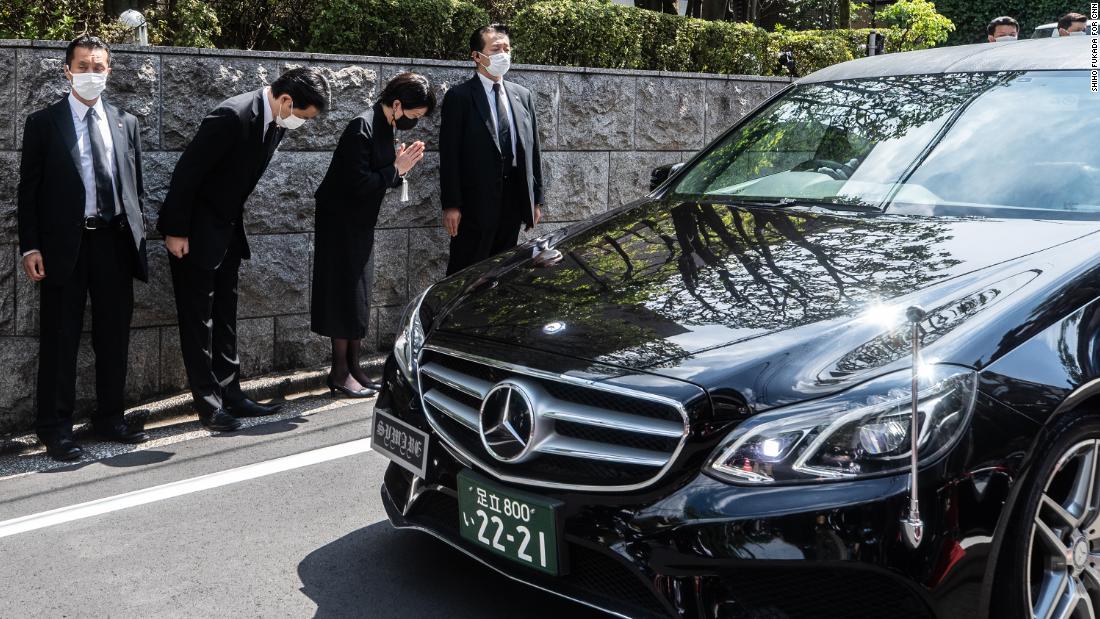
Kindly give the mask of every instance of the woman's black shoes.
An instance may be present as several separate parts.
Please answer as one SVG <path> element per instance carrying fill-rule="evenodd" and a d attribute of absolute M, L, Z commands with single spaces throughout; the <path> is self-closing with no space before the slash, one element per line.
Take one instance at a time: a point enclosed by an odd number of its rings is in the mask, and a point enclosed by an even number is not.
<path fill-rule="evenodd" d="M 377 390 L 369 388 L 364 388 L 359 390 L 351 389 L 342 385 L 337 385 L 330 374 L 327 378 L 326 383 L 330 391 L 330 396 L 334 398 L 341 394 L 349 398 L 367 398 L 376 394 Z"/>

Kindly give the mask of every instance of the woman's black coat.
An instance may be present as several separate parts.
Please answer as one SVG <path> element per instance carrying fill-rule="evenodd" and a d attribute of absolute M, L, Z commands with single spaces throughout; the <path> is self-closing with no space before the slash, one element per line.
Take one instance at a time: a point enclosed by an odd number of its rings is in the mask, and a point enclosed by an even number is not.
<path fill-rule="evenodd" d="M 373 277 L 368 263 L 373 249 L 374 230 L 386 190 L 401 184 L 395 165 L 394 135 L 379 103 L 350 122 L 342 135 L 324 179 L 315 194 L 316 204 L 313 279 L 311 298 L 311 329 L 324 336 L 348 339 L 359 339 L 365 336 L 369 320 L 370 288 Z"/>

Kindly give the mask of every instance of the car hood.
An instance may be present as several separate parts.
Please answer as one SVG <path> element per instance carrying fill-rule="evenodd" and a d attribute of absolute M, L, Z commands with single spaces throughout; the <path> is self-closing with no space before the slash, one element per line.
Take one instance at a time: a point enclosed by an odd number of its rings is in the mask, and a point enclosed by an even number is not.
<path fill-rule="evenodd" d="M 955 327 L 1037 278 L 1037 271 L 1026 266 L 1037 253 L 1098 231 L 1100 223 L 912 216 L 842 212 L 808 208 L 777 208 L 656 200 L 635 205 L 554 240 L 564 259 L 554 266 L 536 267 L 529 244 L 485 271 L 475 285 L 466 285 L 434 322 L 434 329 L 635 370 L 641 369 L 692 380 L 694 368 L 706 363 L 708 351 L 723 349 L 721 363 L 731 364 L 730 347 L 756 368 L 790 358 L 815 359 L 815 376 L 841 380 L 879 369 L 904 357 L 908 349 L 897 324 L 906 305 L 918 303 L 930 311 L 929 340 Z"/>

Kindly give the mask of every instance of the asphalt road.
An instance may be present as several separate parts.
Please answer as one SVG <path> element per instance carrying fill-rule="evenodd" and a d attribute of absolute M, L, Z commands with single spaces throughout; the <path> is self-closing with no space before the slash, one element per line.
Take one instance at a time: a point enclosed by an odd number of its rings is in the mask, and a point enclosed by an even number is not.
<path fill-rule="evenodd" d="M 0 462 L 0 617 L 559 617 L 582 618 L 602 615 L 504 578 L 422 533 L 394 531 L 386 521 L 378 492 L 386 462 L 365 444 L 373 402 L 332 404 L 328 399 L 310 398 L 297 402 L 276 419 L 263 420 L 234 435 L 211 435 L 196 426 L 183 433 L 178 427 L 156 431 L 154 441 L 138 450 L 117 454 L 101 448 L 95 452 L 108 457 L 59 467 L 39 457 Z M 4 471 L 34 470 L 5 478 Z"/>

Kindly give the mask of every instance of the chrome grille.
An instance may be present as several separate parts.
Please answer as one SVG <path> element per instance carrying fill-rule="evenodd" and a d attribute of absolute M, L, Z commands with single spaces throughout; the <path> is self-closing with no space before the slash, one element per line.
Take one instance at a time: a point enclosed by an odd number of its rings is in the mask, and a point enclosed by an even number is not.
<path fill-rule="evenodd" d="M 505 481 L 543 487 L 611 491 L 635 490 L 653 483 L 671 467 L 687 440 L 688 417 L 681 403 L 652 394 L 618 388 L 515 366 L 451 350 L 427 347 L 422 354 L 418 370 L 420 393 L 429 422 L 456 454 Z M 522 461 L 501 462 L 486 450 L 479 427 L 480 406 L 493 387 L 502 381 L 520 382 L 537 403 L 532 414 L 539 429 L 537 437 L 532 439 L 529 456 Z"/>

